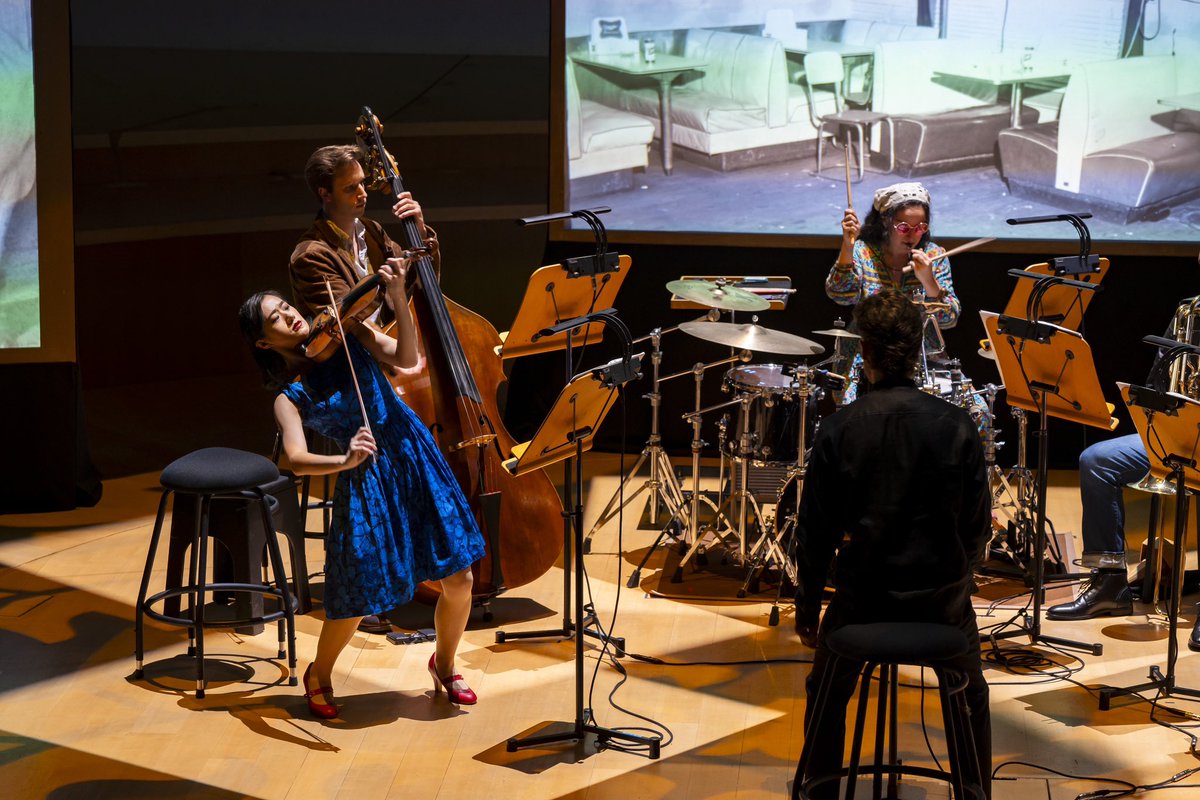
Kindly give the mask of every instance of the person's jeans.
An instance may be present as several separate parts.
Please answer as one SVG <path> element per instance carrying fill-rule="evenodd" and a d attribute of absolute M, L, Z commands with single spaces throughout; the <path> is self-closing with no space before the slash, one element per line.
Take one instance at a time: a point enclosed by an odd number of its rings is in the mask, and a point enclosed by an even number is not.
<path fill-rule="evenodd" d="M 1149 471 L 1150 463 L 1139 434 L 1132 434 L 1092 444 L 1084 450 L 1079 459 L 1082 511 L 1082 534 L 1085 564 L 1102 568 L 1119 568 L 1125 565 L 1125 553 L 1123 488 L 1128 484 L 1140 480 Z"/>

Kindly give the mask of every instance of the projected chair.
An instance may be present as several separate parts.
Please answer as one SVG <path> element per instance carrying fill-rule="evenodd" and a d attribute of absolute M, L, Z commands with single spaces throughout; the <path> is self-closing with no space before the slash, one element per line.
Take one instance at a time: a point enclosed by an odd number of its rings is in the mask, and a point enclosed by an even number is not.
<path fill-rule="evenodd" d="M 841 56 L 832 52 L 818 52 L 806 55 L 804 59 L 805 75 L 804 87 L 808 100 L 810 118 L 817 131 L 816 174 L 821 175 L 823 150 L 826 136 L 836 143 L 841 132 L 845 130 L 846 142 L 853 148 L 851 133 L 857 137 L 857 179 L 861 180 L 866 168 L 870 126 L 879 123 L 888 131 L 888 173 L 894 168 L 893 155 L 893 132 L 889 115 L 864 109 L 847 109 L 842 87 L 845 74 Z M 820 114 L 816 111 L 819 99 L 827 107 L 831 98 L 834 113 Z"/>
<path fill-rule="evenodd" d="M 588 49 L 590 55 L 632 55 L 637 53 L 638 47 L 637 41 L 629 38 L 625 17 L 615 16 L 613 17 L 597 17 L 592 20 Z"/>

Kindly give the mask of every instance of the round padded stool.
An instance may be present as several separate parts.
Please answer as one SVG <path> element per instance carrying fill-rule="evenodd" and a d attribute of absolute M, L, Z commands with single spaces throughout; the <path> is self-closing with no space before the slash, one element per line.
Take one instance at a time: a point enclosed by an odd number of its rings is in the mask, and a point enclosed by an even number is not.
<path fill-rule="evenodd" d="M 956 800 L 983 799 L 980 766 L 977 762 L 969 712 L 964 693 L 968 683 L 966 675 L 945 666 L 948 661 L 968 653 L 970 645 L 964 633 L 955 626 L 926 623 L 874 623 L 842 626 L 827 637 L 825 643 L 832 655 L 813 700 L 814 706 L 793 783 L 792 798 L 808 798 L 812 788 L 847 776 L 845 800 L 853 800 L 859 775 L 873 775 L 873 798 L 882 798 L 882 777 L 888 775 L 889 797 L 895 797 L 895 777 L 908 775 L 932 778 L 950 783 Z M 897 757 L 897 677 L 900 664 L 930 668 L 937 678 L 948 751 L 949 770 L 901 764 Z M 820 730 L 837 667 L 842 659 L 864 664 L 859 680 L 859 695 L 849 765 L 833 772 L 806 777 L 815 731 Z M 878 670 L 878 681 L 874 764 L 861 765 L 862 742 L 872 677 Z M 885 747 L 889 753 L 884 762 Z"/>
<path fill-rule="evenodd" d="M 263 487 L 273 484 L 281 477 L 275 464 L 262 456 L 235 449 L 215 447 L 194 451 L 172 462 L 161 474 L 160 482 L 163 488 L 140 587 L 135 615 L 135 678 L 143 677 L 144 639 L 144 617 L 148 616 L 162 623 L 187 627 L 189 632 L 188 654 L 195 657 L 197 667 L 196 698 L 204 698 L 204 629 L 209 628 L 231 628 L 276 621 L 278 625 L 278 658 L 288 657 L 289 685 L 297 685 L 294 617 L 297 601 L 291 592 L 284 563 L 274 534 L 265 537 L 273 583 L 209 582 L 207 578 L 210 506 L 213 500 L 235 499 L 256 503 L 260 510 L 262 530 L 273 531 L 271 502 Z M 193 496 L 197 511 L 192 533 L 188 581 L 184 585 L 170 586 L 151 596 L 147 595 L 155 558 L 160 541 L 167 504 L 172 494 Z M 276 597 L 279 601 L 279 610 L 241 619 L 205 620 L 205 594 L 216 593 L 254 593 Z M 189 598 L 190 616 L 169 614 L 154 610 L 154 604 L 185 595 Z"/>

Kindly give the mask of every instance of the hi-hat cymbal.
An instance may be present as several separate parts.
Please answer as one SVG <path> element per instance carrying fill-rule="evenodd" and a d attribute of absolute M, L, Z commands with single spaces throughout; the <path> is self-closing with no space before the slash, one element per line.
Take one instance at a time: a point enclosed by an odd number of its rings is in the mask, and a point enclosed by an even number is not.
<path fill-rule="evenodd" d="M 681 323 L 678 328 L 688 334 L 707 341 L 748 350 L 790 355 L 818 355 L 826 352 L 824 347 L 810 340 L 790 334 L 765 328 L 756 324 L 736 324 L 702 320 Z"/>
<path fill-rule="evenodd" d="M 834 329 L 829 329 L 813 331 L 814 334 L 819 335 L 825 335 L 843 338 L 861 338 L 860 335 L 849 331 L 843 328 L 832 328 Z"/>
<path fill-rule="evenodd" d="M 757 295 L 732 285 L 721 285 L 714 282 L 702 280 L 676 280 L 667 283 L 666 287 L 673 295 L 710 307 L 734 311 L 762 311 L 770 308 L 770 303 Z"/>

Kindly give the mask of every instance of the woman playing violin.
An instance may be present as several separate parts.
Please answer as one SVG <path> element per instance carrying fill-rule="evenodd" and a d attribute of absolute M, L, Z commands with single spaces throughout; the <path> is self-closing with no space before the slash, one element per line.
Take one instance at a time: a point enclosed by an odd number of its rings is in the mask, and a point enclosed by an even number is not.
<path fill-rule="evenodd" d="M 454 668 L 455 653 L 469 617 L 472 599 L 471 564 L 484 555 L 484 542 L 464 494 L 424 424 L 397 396 L 375 361 L 405 369 L 417 364 L 416 338 L 405 289 L 406 260 L 393 258 L 378 270 L 387 301 L 397 318 L 395 339 L 370 326 L 359 324 L 347 332 L 345 352 L 317 363 L 304 350 L 311 324 L 276 292 L 260 292 L 244 301 L 238 318 L 268 387 L 279 391 L 273 407 L 288 458 L 296 474 L 318 475 L 338 473 L 326 551 L 325 615 L 313 663 L 306 669 L 303 683 L 310 711 L 320 718 L 336 718 L 331 682 L 335 661 L 351 638 L 363 616 L 380 613 L 408 602 L 421 581 L 440 580 L 442 590 L 435 609 L 436 650 L 427 664 L 437 690 L 444 688 L 453 703 L 474 704 L 477 698 Z M 317 455 L 307 448 L 305 428 L 338 442 L 345 451 L 339 455 Z M 363 421 L 355 385 L 355 374 L 369 421 Z"/>

